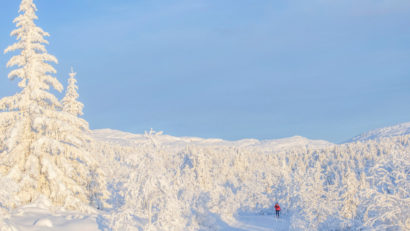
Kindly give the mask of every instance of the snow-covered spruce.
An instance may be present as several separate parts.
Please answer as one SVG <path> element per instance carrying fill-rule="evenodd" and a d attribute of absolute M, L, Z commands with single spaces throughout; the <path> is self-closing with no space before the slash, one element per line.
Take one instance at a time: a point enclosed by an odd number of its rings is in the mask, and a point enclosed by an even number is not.
<path fill-rule="evenodd" d="M 83 110 L 82 112 L 84 105 L 80 102 L 78 101 L 79 95 L 77 91 L 78 89 L 76 77 L 76 74 L 78 74 L 73 71 L 73 68 L 71 68 L 71 73 L 69 74 L 68 85 L 66 91 L 65 97 L 62 100 L 63 107 L 63 111 L 64 111 L 73 115 L 74 116 L 79 116 L 83 115 Z"/>
<path fill-rule="evenodd" d="M 77 81 L 75 78 L 77 74 L 71 67 L 71 72 L 69 75 L 68 84 L 65 95 L 61 102 L 63 106 L 63 112 L 67 113 L 68 120 L 65 121 L 69 125 L 71 138 L 70 140 L 72 145 L 78 148 L 81 153 L 81 156 L 86 156 L 91 159 L 93 155 L 89 152 L 93 150 L 92 143 L 92 139 L 89 135 L 90 132 L 88 123 L 84 120 L 78 117 L 79 116 L 83 115 L 83 109 L 84 105 L 78 101 L 79 95 L 77 91 L 78 90 Z M 87 163 L 89 170 L 89 175 L 92 181 L 88 183 L 87 188 L 91 204 L 95 207 L 101 209 L 109 206 L 106 202 L 109 196 L 109 194 L 106 188 L 105 174 L 101 170 L 95 160 L 92 160 Z"/>
<path fill-rule="evenodd" d="M 14 21 L 18 27 L 10 35 L 17 37 L 17 42 L 7 48 L 4 53 L 17 52 L 7 63 L 7 67 L 18 67 L 9 73 L 9 79 L 20 78 L 19 86 L 22 90 L 14 96 L 6 97 L 0 100 L 1 118 L 1 131 L 5 136 L 0 148 L 0 175 L 16 186 L 7 197 L 13 197 L 14 200 L 0 201 L 2 206 L 13 207 L 32 202 L 43 194 L 55 205 L 71 209 L 86 209 L 91 200 L 95 200 L 96 195 L 89 190 L 96 181 L 103 181 L 94 179 L 98 170 L 91 170 L 96 162 L 87 150 L 91 140 L 85 134 L 88 130 L 88 124 L 74 114 L 64 111 L 59 100 L 50 92 L 51 88 L 61 92 L 63 88 L 62 84 L 51 74 L 57 73 L 51 63 L 57 63 L 57 58 L 47 53 L 45 46 L 48 42 L 45 37 L 50 36 L 34 23 L 37 18 L 35 13 L 37 9 L 32 0 L 22 0 L 19 10 L 20 14 Z"/>

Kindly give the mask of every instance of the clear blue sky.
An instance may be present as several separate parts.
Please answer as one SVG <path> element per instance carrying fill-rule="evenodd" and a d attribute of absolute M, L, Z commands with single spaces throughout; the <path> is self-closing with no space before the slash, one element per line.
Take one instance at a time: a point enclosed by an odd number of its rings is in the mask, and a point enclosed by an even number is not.
<path fill-rule="evenodd" d="M 89 121 L 91 128 L 109 128 L 139 133 L 152 128 L 176 136 L 216 137 L 232 140 L 244 138 L 272 139 L 299 135 L 314 139 L 324 139 L 335 142 L 341 142 L 367 130 L 410 121 L 410 1 L 406 0 L 285 0 L 73 0 L 67 1 L 37 0 L 39 25 L 51 34 L 48 50 L 59 59 L 57 78 L 65 85 L 71 65 L 78 73 L 80 100 L 85 104 L 84 117 Z M 17 15 L 19 0 L 2 0 L 0 10 L 0 48 L 4 49 L 15 40 L 8 35 L 15 26 L 12 21 Z M 4 67 L 10 55 L 0 55 L 0 97 L 15 94 L 17 82 L 10 82 L 6 76 L 9 70 Z"/>

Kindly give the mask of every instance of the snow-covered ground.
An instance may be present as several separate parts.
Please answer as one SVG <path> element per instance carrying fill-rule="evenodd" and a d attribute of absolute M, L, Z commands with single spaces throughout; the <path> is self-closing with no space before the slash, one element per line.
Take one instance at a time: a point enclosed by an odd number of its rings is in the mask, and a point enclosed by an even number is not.
<path fill-rule="evenodd" d="M 404 123 L 393 126 L 382 128 L 377 129 L 364 133 L 353 138 L 347 141 L 347 142 L 351 142 L 362 141 L 372 140 L 389 137 L 402 136 L 410 134 L 410 122 L 406 123 Z"/>
<path fill-rule="evenodd" d="M 61 211 L 50 212 L 49 210 L 34 207 L 32 208 L 22 208 L 15 211 L 9 215 L 5 222 L 9 227 L 3 226 L 0 230 L 35 231 L 100 231 L 107 228 L 102 224 L 99 216 L 95 215 L 85 214 L 73 212 Z M 271 215 L 244 215 L 224 220 L 220 220 L 218 224 L 219 230 L 226 231 L 284 231 L 289 230 L 289 221 L 284 218 L 276 218 Z"/>
<path fill-rule="evenodd" d="M 227 221 L 230 227 L 225 230 L 240 231 L 251 231 L 249 230 L 256 231 L 285 231 L 289 230 L 290 226 L 289 221 L 286 217 L 281 218 L 277 218 L 272 215 L 243 215 L 241 216 L 237 216 L 236 219 Z"/>
<path fill-rule="evenodd" d="M 51 213 L 48 209 L 46 210 L 38 208 L 32 208 L 30 209 L 20 209 L 10 215 L 12 216 L 8 219 L 7 218 L 7 223 L 13 226 L 16 230 L 23 231 L 46 231 L 50 230 L 57 231 L 99 231 L 98 216 L 96 215 L 83 214 L 76 212 L 55 212 Z"/>

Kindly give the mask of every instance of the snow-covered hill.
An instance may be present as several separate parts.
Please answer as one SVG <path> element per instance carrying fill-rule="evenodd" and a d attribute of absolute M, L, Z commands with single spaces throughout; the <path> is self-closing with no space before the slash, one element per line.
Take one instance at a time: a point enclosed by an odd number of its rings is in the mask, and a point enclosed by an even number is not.
<path fill-rule="evenodd" d="M 194 137 L 177 137 L 163 134 L 163 132 L 157 132 L 151 131 L 144 134 L 135 134 L 109 129 L 98 129 L 91 132 L 92 137 L 96 140 L 108 143 L 124 146 L 139 146 L 147 142 L 154 142 L 155 145 L 167 145 L 184 147 L 188 145 L 201 146 L 214 146 L 237 147 L 252 147 L 260 149 L 267 149 L 273 151 L 277 151 L 298 148 L 303 148 L 303 147 L 315 149 L 328 147 L 334 144 L 323 140 L 311 140 L 305 137 L 297 136 L 287 138 L 271 140 L 244 139 L 236 141 L 229 141 L 215 138 L 209 139 Z"/>
<path fill-rule="evenodd" d="M 364 141 L 378 139 L 388 137 L 402 136 L 410 134 L 410 122 L 406 122 L 408 123 L 404 123 L 388 127 L 381 128 L 366 132 L 351 139 L 346 142 L 347 143 L 351 142 Z"/>

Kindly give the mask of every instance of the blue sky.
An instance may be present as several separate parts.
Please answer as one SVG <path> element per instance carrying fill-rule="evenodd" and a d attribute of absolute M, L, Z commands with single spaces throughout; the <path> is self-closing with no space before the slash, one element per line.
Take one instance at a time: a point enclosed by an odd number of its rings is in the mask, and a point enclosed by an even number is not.
<path fill-rule="evenodd" d="M 71 65 L 78 73 L 80 100 L 85 104 L 84 117 L 89 121 L 91 128 L 109 128 L 138 133 L 152 128 L 176 136 L 216 137 L 232 140 L 247 138 L 270 139 L 300 135 L 310 138 L 341 142 L 367 130 L 410 121 L 410 0 L 314 0 L 310 1 L 292 0 L 285 1 L 259 0 L 75 0 L 66 1 L 37 0 L 39 26 L 51 34 L 48 50 L 59 59 L 57 78 L 65 85 Z M 0 48 L 4 49 L 15 40 L 8 35 L 15 27 L 12 21 L 17 15 L 18 0 L 3 0 L 0 9 Z M 0 55 L 0 97 L 14 94 L 17 90 L 16 83 L 6 78 L 8 71 L 5 66 L 10 55 Z"/>

